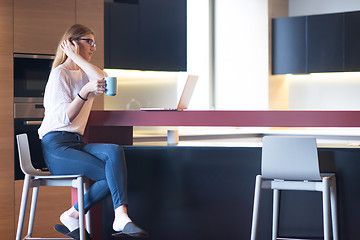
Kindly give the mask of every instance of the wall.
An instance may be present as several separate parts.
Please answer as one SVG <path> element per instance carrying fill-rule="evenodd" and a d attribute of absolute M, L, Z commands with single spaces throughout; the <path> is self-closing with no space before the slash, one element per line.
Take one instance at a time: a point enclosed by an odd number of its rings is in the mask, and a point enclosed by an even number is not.
<path fill-rule="evenodd" d="M 360 73 L 356 72 L 357 73 L 324 73 L 305 75 L 292 75 L 286 76 L 289 87 L 289 109 L 300 110 L 300 109 L 315 110 L 360 110 Z"/>
<path fill-rule="evenodd" d="M 209 87 L 211 83 L 209 83 L 209 12 L 209 0 L 188 0 L 187 3 L 187 72 L 192 74 L 199 75 L 199 77 L 190 105 L 191 109 L 209 109 L 209 101 L 210 91 Z"/>
<path fill-rule="evenodd" d="M 104 110 L 137 110 L 143 107 L 170 108 L 176 108 L 177 102 L 177 87 L 178 73 L 174 72 L 161 72 L 139 71 L 116 70 L 112 69 L 106 69 L 107 74 L 110 76 L 116 76 L 118 85 L 116 96 L 104 96 Z"/>
<path fill-rule="evenodd" d="M 287 76 L 287 83 L 289 87 L 289 109 L 326 109 L 343 110 L 347 109 L 356 110 L 360 110 L 360 100 L 359 96 L 360 88 L 360 74 L 336 73 L 334 74 L 314 74 L 298 76 L 300 75 Z M 360 10 L 360 1 L 354 0 L 345 0 L 341 1 L 335 0 L 319 0 L 315 1 L 311 0 L 289 0 L 289 15 L 292 16 L 320 14 Z"/>
<path fill-rule="evenodd" d="M 0 233 L 1 239 L 7 240 L 14 239 L 14 234 L 15 230 L 14 225 L 15 220 L 14 215 L 14 168 L 13 161 L 14 157 L 13 132 L 13 49 L 13 0 L 0 0 L 0 38 L 1 42 L 0 49 L 0 80 L 1 84 L 0 93 L 0 105 L 1 109 L 0 114 L 0 191 Z"/>
<path fill-rule="evenodd" d="M 267 1 L 259 0 L 222 0 L 215 2 L 215 92 L 215 101 L 216 109 L 268 109 L 268 43 L 268 8 Z"/>

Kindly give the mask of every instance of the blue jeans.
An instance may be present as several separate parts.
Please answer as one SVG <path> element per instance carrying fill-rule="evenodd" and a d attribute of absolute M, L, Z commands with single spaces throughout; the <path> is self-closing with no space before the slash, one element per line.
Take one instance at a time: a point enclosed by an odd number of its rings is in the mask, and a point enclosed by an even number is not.
<path fill-rule="evenodd" d="M 119 146 L 115 144 L 104 144 L 100 143 L 86 144 L 83 141 L 82 136 L 76 133 L 61 131 L 54 131 L 46 134 L 42 139 L 42 145 L 45 161 L 50 172 L 55 175 L 67 175 L 80 174 L 84 175 L 95 182 L 86 193 L 84 197 L 84 201 L 85 213 L 89 210 L 91 206 L 98 202 L 111 193 L 113 204 L 115 209 L 121 205 L 127 205 L 127 175 L 126 164 L 123 149 Z M 78 210 L 77 202 L 74 207 Z"/>

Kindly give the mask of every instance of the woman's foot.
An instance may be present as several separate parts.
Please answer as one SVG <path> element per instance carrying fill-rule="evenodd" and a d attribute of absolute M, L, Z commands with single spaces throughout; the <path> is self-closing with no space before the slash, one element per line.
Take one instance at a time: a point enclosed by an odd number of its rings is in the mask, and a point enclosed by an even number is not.
<path fill-rule="evenodd" d="M 115 210 L 115 218 L 113 223 L 113 227 L 114 231 L 118 232 L 123 230 L 126 224 L 133 221 L 129 218 L 129 217 L 126 212 L 116 212 Z"/>
<path fill-rule="evenodd" d="M 72 208 L 66 211 L 60 216 L 60 220 L 62 224 L 66 226 L 69 230 L 71 232 L 76 229 L 79 228 L 79 218 L 78 220 L 79 215 L 77 211 L 73 206 Z"/>
<path fill-rule="evenodd" d="M 124 235 L 137 238 L 148 238 L 149 236 L 149 235 L 146 231 L 142 229 L 132 222 L 128 222 L 125 226 L 123 230 L 112 234 L 114 236 L 124 236 Z"/>
<path fill-rule="evenodd" d="M 139 238 L 146 238 L 150 235 L 145 231 L 132 222 L 127 213 L 127 209 L 125 205 L 122 205 L 116 209 L 115 210 L 115 218 L 113 224 L 113 230 L 117 233 L 113 234 L 114 236 L 121 235 L 125 235 L 134 237 Z"/>

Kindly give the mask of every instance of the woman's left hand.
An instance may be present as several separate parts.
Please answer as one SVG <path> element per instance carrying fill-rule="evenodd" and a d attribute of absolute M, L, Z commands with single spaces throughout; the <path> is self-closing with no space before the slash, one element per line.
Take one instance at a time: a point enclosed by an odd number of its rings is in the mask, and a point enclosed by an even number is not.
<path fill-rule="evenodd" d="M 72 54 L 76 54 L 79 53 L 79 47 L 76 41 L 68 39 L 63 41 L 60 47 L 63 52 L 70 58 L 71 58 Z"/>
<path fill-rule="evenodd" d="M 104 93 L 105 91 L 105 86 L 106 84 L 104 78 L 96 80 L 94 80 L 89 82 L 85 85 L 81 91 L 85 91 L 84 94 L 88 95 L 90 93 L 94 93 L 95 95 Z"/>

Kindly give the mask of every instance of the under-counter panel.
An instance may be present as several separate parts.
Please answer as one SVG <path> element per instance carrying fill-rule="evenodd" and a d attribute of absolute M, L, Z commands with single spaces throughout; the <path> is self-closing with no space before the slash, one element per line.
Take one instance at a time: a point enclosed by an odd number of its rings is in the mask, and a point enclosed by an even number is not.
<path fill-rule="evenodd" d="M 256 175 L 261 173 L 261 148 L 246 148 L 236 147 L 232 148 L 186 147 L 142 147 L 125 146 L 124 150 L 127 162 L 128 174 L 129 213 L 136 222 L 150 233 L 150 239 L 162 240 L 177 239 L 197 240 L 202 239 L 212 240 L 225 239 L 229 240 L 242 239 L 250 239 L 252 212 L 255 181 Z M 353 240 L 358 239 L 358 204 L 360 200 L 360 191 L 357 186 L 360 178 L 357 170 L 360 166 L 360 151 L 356 149 L 323 149 L 319 151 L 320 167 L 325 172 L 336 172 L 337 181 L 338 219 L 340 239 L 346 239 Z M 319 192 L 297 191 L 282 191 L 281 198 L 279 229 L 279 237 L 296 239 L 323 239 L 321 194 Z M 258 239 L 271 239 L 272 197 L 271 192 L 263 190 L 261 197 L 261 202 L 259 223 L 261 227 L 258 232 Z M 110 197 L 108 202 L 103 203 L 102 230 L 111 232 L 113 210 Z"/>

